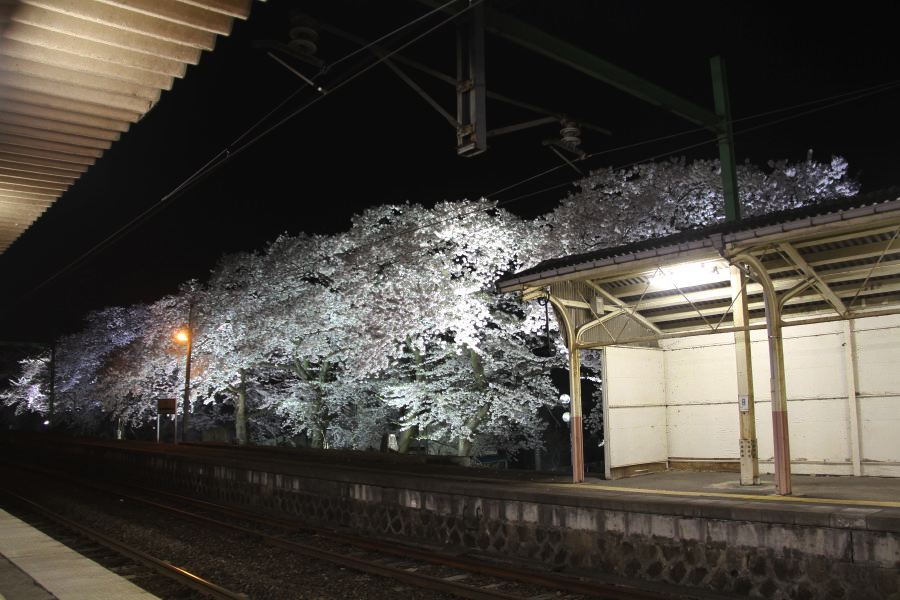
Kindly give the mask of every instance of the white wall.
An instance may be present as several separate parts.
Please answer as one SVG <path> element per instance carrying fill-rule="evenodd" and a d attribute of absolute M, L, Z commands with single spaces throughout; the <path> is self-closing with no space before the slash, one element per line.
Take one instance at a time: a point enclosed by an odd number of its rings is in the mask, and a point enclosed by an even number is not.
<path fill-rule="evenodd" d="M 660 344 L 665 349 L 664 357 L 667 391 L 666 403 L 669 455 L 672 459 L 738 459 L 738 434 L 736 369 L 733 351 L 733 336 L 718 334 L 708 336 L 668 340 Z"/>
<path fill-rule="evenodd" d="M 855 326 L 857 345 L 861 442 L 861 454 L 863 462 L 863 474 L 879 476 L 900 476 L 900 315 L 876 319 L 857 320 Z"/>
<path fill-rule="evenodd" d="M 664 359 L 663 351 L 655 348 L 613 347 L 603 348 L 603 364 L 606 473 L 609 478 L 611 468 L 664 461 L 668 458 L 665 397 L 666 393 Z"/>
<path fill-rule="evenodd" d="M 791 455 L 794 473 L 852 474 L 850 420 L 843 323 L 838 322 L 783 328 Z M 666 400 L 667 443 L 670 459 L 738 459 L 738 419 L 736 373 L 732 333 L 663 341 Z M 859 414 L 863 475 L 900 476 L 900 316 L 860 319 L 855 322 L 857 349 Z M 772 472 L 773 457 L 770 380 L 766 331 L 751 331 L 757 431 L 761 472 Z"/>

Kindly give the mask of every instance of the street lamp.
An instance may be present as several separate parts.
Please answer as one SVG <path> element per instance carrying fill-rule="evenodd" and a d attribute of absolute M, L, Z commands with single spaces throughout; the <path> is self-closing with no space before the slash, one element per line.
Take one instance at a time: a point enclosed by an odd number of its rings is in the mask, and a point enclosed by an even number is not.
<path fill-rule="evenodd" d="M 182 426 L 182 441 L 186 440 L 188 428 L 188 422 L 190 390 L 191 366 L 192 342 L 192 331 L 189 325 L 179 329 L 175 332 L 174 338 L 177 343 L 186 345 L 186 360 Z"/>

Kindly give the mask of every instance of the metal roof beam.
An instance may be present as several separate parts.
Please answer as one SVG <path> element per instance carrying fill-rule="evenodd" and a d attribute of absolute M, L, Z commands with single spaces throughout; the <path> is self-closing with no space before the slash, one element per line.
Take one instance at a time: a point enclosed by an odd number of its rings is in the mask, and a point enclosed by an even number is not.
<path fill-rule="evenodd" d="M 3 37 L 0 41 L 0 54 L 11 57 L 28 60 L 38 63 L 69 69 L 80 73 L 91 74 L 165 90 L 171 89 L 175 76 L 153 72 L 149 70 L 119 64 L 34 44 Z"/>
<path fill-rule="evenodd" d="M 16 135 L 7 134 L 0 132 L 0 143 L 13 145 L 29 149 L 35 149 L 55 152 L 69 157 L 73 156 L 97 159 L 102 156 L 102 150 L 93 148 L 57 142 L 42 140 Z"/>
<path fill-rule="evenodd" d="M 252 0 L 179 0 L 180 2 L 233 17 L 242 19 L 246 19 L 250 13 L 250 8 Z"/>
<path fill-rule="evenodd" d="M 50 204 L 60 196 L 62 193 L 54 190 L 48 192 L 30 191 L 21 189 L 17 186 L 6 184 L 0 184 L 0 196 L 6 199 L 19 200 L 26 202 L 33 202 L 39 204 Z"/>
<path fill-rule="evenodd" d="M 209 10 L 181 2 L 161 2 L 157 0 L 98 0 L 103 3 L 159 18 L 216 34 L 227 35 L 231 32 L 233 20 L 231 15 Z"/>
<path fill-rule="evenodd" d="M 63 185 L 70 185 L 76 181 L 78 176 L 74 173 L 67 176 L 63 176 L 47 174 L 31 173 L 24 171 L 19 168 L 9 168 L 0 161 L 0 181 L 8 179 L 10 183 L 21 183 L 34 182 Z"/>
<path fill-rule="evenodd" d="M 827 284 L 831 284 L 858 281 L 871 271 L 871 265 L 864 265 L 829 273 L 825 275 L 820 275 Z M 730 300 L 730 287 L 721 287 L 685 293 L 693 303 Z M 675 307 L 685 304 L 684 299 L 676 293 L 642 300 L 642 310 L 655 310 Z M 900 275 L 900 260 L 882 262 L 873 274 L 874 278 Z M 798 277 L 784 277 L 773 280 L 773 285 L 778 292 L 788 290 L 804 280 Z M 747 282 L 747 295 L 758 295 L 762 293 L 761 285 Z M 618 292 L 618 297 L 627 303 L 628 296 Z M 629 295 L 638 295 L 640 290 L 633 294 L 635 286 L 631 286 Z"/>
<path fill-rule="evenodd" d="M 0 122 L 0 135 L 21 136 L 26 137 L 30 139 L 61 143 L 79 147 L 105 150 L 111 147 L 112 141 L 54 132 L 46 129 L 38 129 L 7 124 Z"/>
<path fill-rule="evenodd" d="M 27 210 L 34 209 L 44 209 L 52 205 L 54 199 L 27 199 L 19 197 L 14 194 L 8 194 L 0 190 L 0 208 L 4 205 L 18 208 Z"/>
<path fill-rule="evenodd" d="M 103 3 L 90 0 L 21 0 L 25 4 L 128 32 L 147 35 L 161 40 L 205 50 L 213 50 L 215 42 L 215 34 L 203 30 Z"/>
<path fill-rule="evenodd" d="M 112 142 L 119 140 L 120 132 L 84 126 L 52 120 L 6 112 L 9 106 L 3 105 L 4 112 L 0 112 L 0 123 L 15 126 L 48 131 L 59 133 Z"/>
<path fill-rule="evenodd" d="M 88 130 L 122 133 L 129 129 L 130 123 L 123 121 L 117 121 L 89 115 L 39 106 L 22 102 L 5 100 L 2 104 L 7 118 L 21 117 L 44 120 L 55 123 L 70 125 Z"/>
<path fill-rule="evenodd" d="M 180 61 L 97 42 L 74 35 L 57 32 L 17 22 L 10 24 L 4 32 L 4 37 L 15 40 L 81 56 L 133 68 L 142 69 L 164 75 L 181 78 L 186 74 L 186 64 Z"/>
<path fill-rule="evenodd" d="M 811 267 L 816 267 L 853 260 L 875 257 L 881 255 L 885 249 L 887 242 L 872 242 L 864 244 L 856 245 L 837 249 L 811 253 L 804 258 Z M 782 258 L 764 262 L 770 274 L 787 272 L 796 268 Z M 891 253 L 900 253 L 900 248 L 894 248 Z"/>
<path fill-rule="evenodd" d="M 680 310 L 664 313 L 646 315 L 647 319 L 654 323 L 659 324 L 667 322 L 698 318 L 698 311 L 692 310 Z M 788 306 L 818 302 L 827 306 L 827 301 L 822 299 L 821 294 L 817 291 L 799 294 L 786 301 L 784 306 Z M 875 287 L 871 287 L 860 292 L 859 297 L 888 293 L 900 292 L 900 280 L 889 283 L 882 283 Z M 700 307 L 699 311 L 704 316 L 720 316 L 729 311 L 729 304 L 713 307 Z M 851 298 L 855 295 L 858 288 L 854 285 L 846 285 L 835 293 L 842 298 Z M 762 298 L 748 303 L 749 310 L 764 310 L 764 304 Z"/>
<path fill-rule="evenodd" d="M 855 239 L 869 237 L 887 233 L 893 233 L 896 229 L 896 225 L 867 228 L 861 231 L 857 231 L 836 235 L 805 240 L 801 241 L 791 242 L 794 247 L 798 249 L 814 246 L 818 246 Z"/>
<path fill-rule="evenodd" d="M 29 5 L 23 3 L 12 15 L 13 22 L 40 28 L 121 49 L 189 64 L 197 64 L 202 50 L 162 40 L 143 34 L 117 29 L 83 19 Z"/>
<path fill-rule="evenodd" d="M 147 112 L 152 105 L 152 101 L 148 99 L 93 89 L 74 83 L 65 83 L 8 71 L 0 71 L 0 86 L 31 92 L 89 103 L 106 107 L 111 107 L 130 112 L 139 116 Z"/>
<path fill-rule="evenodd" d="M 57 197 L 72 184 L 29 180 L 18 177 L 6 175 L 0 171 L 0 189 L 19 189 L 23 191 L 32 191 L 40 193 L 56 193 Z"/>
<path fill-rule="evenodd" d="M 144 99 L 152 103 L 159 99 L 161 92 L 159 88 L 146 86 L 134 83 L 46 64 L 25 59 L 0 56 L 0 70 L 11 73 L 20 74 L 65 84 L 78 86 L 114 94 Z"/>
<path fill-rule="evenodd" d="M 596 285 L 589 281 L 584 282 L 594 290 L 609 301 L 613 303 L 624 310 L 628 316 L 657 333 L 661 333 L 659 327 L 649 320 L 642 314 L 637 311 L 635 306 L 629 305 L 600 286 Z"/>
<path fill-rule="evenodd" d="M 779 248 L 797 267 L 806 277 L 814 281 L 813 285 L 837 312 L 842 315 L 846 314 L 847 308 L 841 300 L 815 270 L 799 253 L 790 243 L 781 243 Z"/>
<path fill-rule="evenodd" d="M 93 157 L 73 154 L 65 151 L 58 151 L 26 146 L 18 145 L 14 142 L 8 142 L 0 135 L 0 156 L 9 155 L 23 155 L 23 162 L 28 162 L 33 158 L 48 159 L 52 161 L 85 166 L 93 165 L 97 159 Z"/>
<path fill-rule="evenodd" d="M 698 105 L 566 41 L 543 31 L 517 18 L 498 11 L 485 5 L 486 30 L 514 44 L 565 65 L 649 103 L 664 109 L 718 133 L 724 126 L 723 120 L 712 111 Z M 443 4 L 439 0 L 417 0 L 430 8 L 438 8 Z M 451 12 L 449 7 L 444 11 Z"/>
<path fill-rule="evenodd" d="M 141 117 L 141 113 L 129 110 L 124 110 L 104 105 L 76 100 L 59 96 L 24 90 L 0 85 L 0 99 L 12 101 L 55 110 L 60 110 L 82 114 L 89 117 L 98 117 L 102 119 L 130 123 L 136 122 Z"/>
<path fill-rule="evenodd" d="M 519 19 L 499 12 L 489 7 L 485 7 L 486 30 L 512 43 L 568 66 L 649 103 L 669 111 L 713 131 L 719 131 L 723 120 L 713 112 L 704 108 L 572 44 L 545 32 Z M 426 0 L 427 4 L 434 6 L 435 2 Z"/>
<path fill-rule="evenodd" d="M 10 153 L 6 151 L 0 151 L 0 167 L 19 170 L 23 171 L 23 177 L 29 174 L 50 175 L 57 175 L 63 177 L 72 177 L 77 178 L 89 168 L 87 164 L 82 165 L 47 159 Z"/>
<path fill-rule="evenodd" d="M 37 203 L 9 198 L 0 197 L 0 208 L 2 208 L 5 218 L 10 218 L 15 219 L 29 217 L 38 214 L 42 211 L 42 207 L 41 203 Z"/>
<path fill-rule="evenodd" d="M 20 227 L 32 222 L 42 214 L 42 209 L 39 208 L 28 213 L 23 212 L 15 213 L 19 215 L 18 217 L 11 213 L 10 216 L 2 218 L 2 224 L 5 228 Z"/>

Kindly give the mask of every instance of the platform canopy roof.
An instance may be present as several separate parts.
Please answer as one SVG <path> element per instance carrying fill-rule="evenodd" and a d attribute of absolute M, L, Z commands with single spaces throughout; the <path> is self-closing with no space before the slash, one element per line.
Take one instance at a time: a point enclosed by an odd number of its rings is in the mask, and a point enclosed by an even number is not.
<path fill-rule="evenodd" d="M 900 187 L 818 204 L 594 252 L 549 260 L 498 281 L 501 291 L 520 291 L 525 299 L 549 298 L 568 326 L 561 329 L 574 332 L 576 347 L 589 348 L 628 343 L 650 343 L 658 339 L 733 331 L 733 311 L 741 286 L 732 284 L 732 264 L 749 274 L 747 289 L 751 329 L 766 327 L 762 277 L 769 278 L 777 294 L 783 326 L 900 313 Z"/>
<path fill-rule="evenodd" d="M 234 18 L 246 19 L 249 15 L 251 0 L 0 0 L 0 252 L 4 251 L 86 171 L 102 156 L 104 151 L 155 105 L 163 91 L 171 88 L 174 79 L 184 77 L 188 65 L 197 64 L 203 51 L 213 49 L 218 35 L 229 35 Z"/>

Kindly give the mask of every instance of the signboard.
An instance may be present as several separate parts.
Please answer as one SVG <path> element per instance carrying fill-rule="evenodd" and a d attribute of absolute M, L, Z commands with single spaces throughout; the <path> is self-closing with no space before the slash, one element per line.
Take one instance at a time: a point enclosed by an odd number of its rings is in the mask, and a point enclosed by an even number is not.
<path fill-rule="evenodd" d="M 749 412 L 750 406 L 749 399 L 749 395 L 739 395 L 739 408 L 740 412 Z"/>
<path fill-rule="evenodd" d="M 158 404 L 158 414 L 175 414 L 177 409 L 177 400 L 173 398 L 161 398 L 157 400 Z"/>

